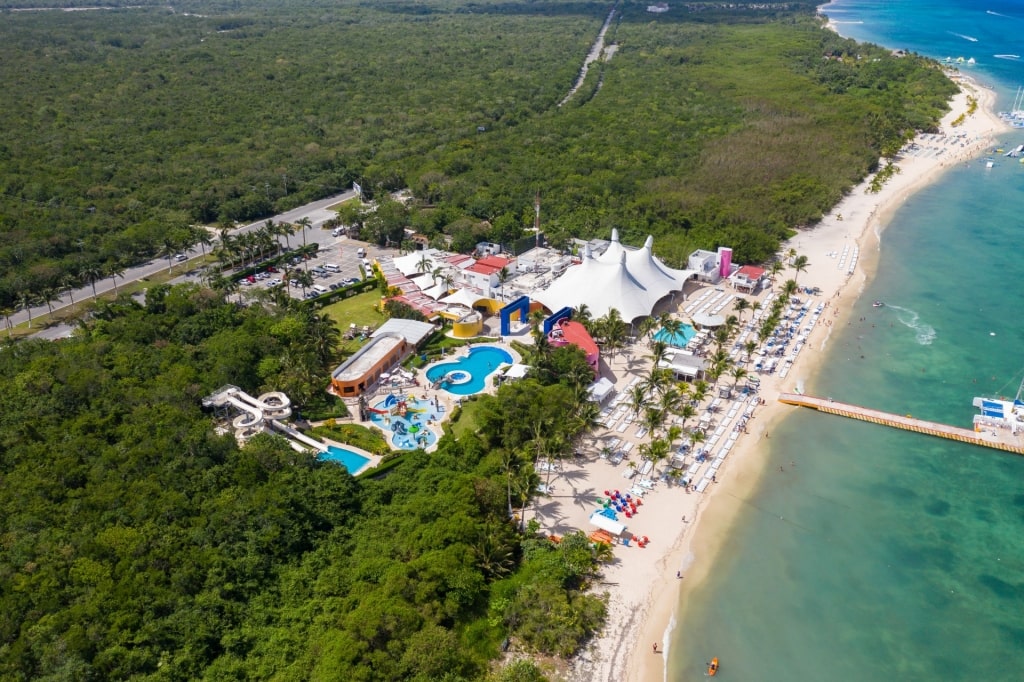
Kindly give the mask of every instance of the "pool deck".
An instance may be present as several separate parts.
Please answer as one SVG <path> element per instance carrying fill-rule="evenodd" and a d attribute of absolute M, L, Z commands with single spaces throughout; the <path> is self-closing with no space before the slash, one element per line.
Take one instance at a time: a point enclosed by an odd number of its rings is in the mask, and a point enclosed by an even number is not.
<path fill-rule="evenodd" d="M 436 450 L 440 439 L 443 435 L 442 423 L 449 418 L 455 408 L 459 406 L 462 400 L 471 396 L 456 396 L 441 388 L 432 388 L 426 376 L 427 370 L 438 364 L 452 362 L 468 356 L 470 349 L 476 347 L 495 347 L 507 351 L 513 358 L 513 362 L 522 361 L 519 355 L 506 341 L 464 345 L 445 357 L 422 368 L 413 370 L 418 386 L 389 389 L 379 389 L 367 403 L 374 404 L 388 395 L 413 395 L 418 399 L 435 401 L 444 408 L 440 421 L 428 427 L 438 439 L 424 450 L 431 453 Z M 385 437 L 389 447 L 396 451 L 405 451 L 395 446 L 391 439 L 392 434 L 370 420 L 358 423 L 380 430 Z M 477 394 L 495 394 L 498 388 L 489 381 L 485 381 L 485 388 Z M 356 450 L 347 445 L 341 445 L 345 448 Z"/>

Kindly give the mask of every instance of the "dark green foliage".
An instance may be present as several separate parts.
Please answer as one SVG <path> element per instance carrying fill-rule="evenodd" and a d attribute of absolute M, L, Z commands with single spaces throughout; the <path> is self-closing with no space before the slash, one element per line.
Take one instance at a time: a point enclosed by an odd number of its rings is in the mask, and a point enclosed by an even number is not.
<path fill-rule="evenodd" d="M 506 3 L 499 0 L 434 0 L 426 3 L 203 3 L 189 15 L 157 7 L 108 12 L 26 12 L 5 14 L 0 27 L 0 79 L 4 84 L 0 144 L 0 306 L 63 284 L 66 274 L 86 283 L 102 264 L 135 262 L 168 253 L 168 241 L 188 243 L 188 226 L 254 219 L 344 189 L 357 179 L 373 199 L 406 185 L 414 189 L 418 204 L 410 210 L 388 201 L 379 215 L 360 221 L 367 239 L 399 244 L 405 221 L 430 236 L 448 233 L 459 251 L 484 238 L 511 242 L 533 221 L 533 195 L 543 192 L 543 227 L 554 245 L 620 228 L 631 243 L 654 233 L 661 256 L 678 265 L 692 248 L 731 244 L 739 261 L 762 261 L 794 226 L 812 223 L 913 130 L 932 127 L 954 86 L 918 57 L 894 58 L 886 50 L 855 44 L 819 28 L 812 3 L 689 3 L 655 18 L 643 2 L 624 4 L 606 39 L 620 48 L 609 62 L 596 64 L 578 95 L 559 108 L 609 7 L 603 2 Z"/>
<path fill-rule="evenodd" d="M 487 398 L 488 423 L 458 440 L 446 435 L 435 453 L 406 452 L 388 472 L 356 481 L 342 468 L 293 451 L 280 436 L 258 435 L 240 450 L 230 436 L 214 435 L 210 418 L 200 410 L 200 399 L 228 381 L 254 393 L 273 388 L 327 385 L 315 342 L 324 321 L 309 311 L 239 308 L 208 290 L 182 286 L 151 288 L 145 307 L 124 299 L 101 307 L 75 338 L 57 343 L 25 342 L 0 349 L 0 376 L 7 398 L 0 423 L 0 679 L 222 679 L 467 680 L 484 678 L 504 638 L 512 635 L 522 648 L 561 655 L 573 652 L 601 624 L 603 601 L 586 593 L 597 559 L 585 538 L 572 536 L 559 546 L 524 535 L 509 513 L 524 506 L 537 480 L 530 465 L 535 454 L 580 432 L 573 388 L 529 380 L 502 389 L 502 398 Z M 497 679 L 542 679 L 534 668 L 519 664 Z M 356 427 L 333 425 L 321 432 L 346 441 Z"/>

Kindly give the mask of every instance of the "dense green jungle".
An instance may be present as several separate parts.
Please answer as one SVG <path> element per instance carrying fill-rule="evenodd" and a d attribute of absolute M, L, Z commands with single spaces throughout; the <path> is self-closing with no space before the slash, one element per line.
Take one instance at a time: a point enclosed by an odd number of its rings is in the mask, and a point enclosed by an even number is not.
<path fill-rule="evenodd" d="M 592 65 L 576 94 L 565 100 L 612 4 L 580 1 L 271 2 L 89 3 L 96 11 L 13 11 L 33 4 L 0 1 L 0 295 L 4 310 L 139 261 L 172 253 L 195 225 L 227 226 L 258 219 L 360 183 L 374 197 L 408 186 L 415 198 L 405 217 L 418 232 L 464 243 L 513 240 L 532 224 L 534 196 L 542 194 L 542 226 L 552 244 L 619 228 L 628 243 L 655 234 L 660 256 L 677 265 L 692 248 L 732 245 L 740 262 L 768 260 L 790 231 L 813 222 L 916 130 L 932 127 L 954 87 L 931 62 L 848 41 L 820 28 L 812 3 L 685 3 L 660 16 L 646 13 L 646 2 L 621 2 L 605 36 L 615 55 Z M 539 484 L 534 461 L 571 451 L 596 418 L 584 389 L 592 378 L 581 351 L 537 347 L 531 377 L 473 401 L 434 453 L 411 452 L 389 460 L 375 476 L 353 478 L 341 468 L 293 451 L 283 439 L 261 435 L 243 446 L 216 431 L 200 399 L 225 383 L 250 391 L 285 390 L 301 410 L 323 404 L 330 368 L 342 357 L 336 321 L 301 303 L 269 298 L 245 307 L 199 285 L 152 285 L 141 302 L 125 296 L 95 302 L 70 340 L 6 343 L 0 350 L 0 602 L 0 680 L 196 679 L 538 681 L 546 674 L 531 661 L 502 659 L 503 648 L 553 662 L 575 653 L 602 625 L 606 607 L 596 583 L 609 550 L 579 534 L 551 543 L 519 514 Z M 619 319 L 616 333 L 601 334 L 611 350 L 627 326 Z"/>
<path fill-rule="evenodd" d="M 599 551 L 580 533 L 557 545 L 510 521 L 509 509 L 520 509 L 538 482 L 531 466 L 539 448 L 570 447 L 590 423 L 585 390 L 592 378 L 581 352 L 561 348 L 538 360 L 539 376 L 502 389 L 500 396 L 477 399 L 477 428 L 457 439 L 444 437 L 435 453 L 408 452 L 386 475 L 356 481 L 339 465 L 294 452 L 281 437 L 259 436 L 240 449 L 231 434 L 217 435 L 199 400 L 227 382 L 252 392 L 325 378 L 315 347 L 331 353 L 338 340 L 306 307 L 241 307 L 208 289 L 185 285 L 151 289 L 144 306 L 129 299 L 103 303 L 71 340 L 20 342 L 0 351 L 0 377 L 6 394 L 0 432 L 0 680 L 219 679 L 483 680 L 506 637 L 520 650 L 563 656 L 570 654 L 602 623 L 605 607 L 600 596 L 586 593 L 607 550 Z M 525 662 L 490 676 L 494 681 L 540 679 L 533 667 Z"/>
<path fill-rule="evenodd" d="M 532 224 L 534 196 L 541 193 L 543 228 L 556 246 L 571 236 L 605 235 L 616 226 L 630 242 L 654 233 L 661 257 L 676 265 L 695 247 L 733 246 L 739 262 L 763 262 L 793 228 L 812 223 L 911 133 L 931 126 L 954 88 L 932 63 L 845 40 L 820 27 L 809 1 L 780 4 L 690 3 L 659 15 L 646 13 L 646 2 L 619 2 L 604 42 L 616 46 L 613 57 L 593 64 L 579 90 L 562 105 L 612 4 L 580 1 L 384 2 L 217 2 L 76 12 L 4 12 L 0 26 L 0 115 L 0 306 L 33 301 L 41 290 L 89 281 L 88 273 L 153 258 L 168 238 L 194 224 L 221 226 L 265 217 L 359 183 L 372 195 L 408 186 L 417 197 L 410 224 L 428 236 L 451 233 L 460 244 L 483 238 L 508 242 Z"/>

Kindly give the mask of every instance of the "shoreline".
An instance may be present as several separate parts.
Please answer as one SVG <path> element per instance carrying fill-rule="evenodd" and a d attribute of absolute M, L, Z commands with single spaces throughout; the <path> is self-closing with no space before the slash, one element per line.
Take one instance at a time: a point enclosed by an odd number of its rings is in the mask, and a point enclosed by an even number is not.
<path fill-rule="evenodd" d="M 968 162 L 993 145 L 995 135 L 1011 130 L 995 113 L 995 92 L 966 77 L 957 79 L 961 91 L 951 100 L 951 111 L 944 116 L 939 127 L 945 135 L 967 135 L 969 142 L 949 158 L 900 157 L 896 164 L 902 168 L 877 194 L 866 194 L 870 178 L 852 190 L 816 227 L 802 232 L 783 244 L 783 251 L 793 248 L 812 262 L 800 283 L 821 286 L 836 326 L 844 321 L 878 267 L 882 233 L 906 199 L 938 179 L 952 164 Z M 716 485 L 703 507 L 705 511 L 690 538 L 684 540 L 682 551 L 698 557 L 684 582 L 678 585 L 672 600 L 662 599 L 642 629 L 634 655 L 626 660 L 626 679 L 644 682 L 667 679 L 669 644 L 674 630 L 683 617 L 682 599 L 702 587 L 721 554 L 748 496 L 756 489 L 767 469 L 767 457 L 757 457 L 765 434 L 793 411 L 775 400 L 784 386 L 801 387 L 812 381 L 824 362 L 832 326 L 816 326 L 808 340 L 807 348 L 815 352 L 801 354 L 785 381 L 774 375 L 762 380 L 761 396 L 768 402 L 759 413 L 757 431 L 742 439 L 725 473 L 729 483 L 725 490 Z M 836 232 L 846 232 L 859 249 L 860 257 L 853 273 L 827 289 L 814 278 L 815 262 L 830 264 L 822 258 L 822 243 L 836 239 Z M 977 98 L 978 108 L 956 129 L 949 124 L 968 110 L 968 95 Z M 646 640 L 659 641 L 666 655 L 659 661 L 646 654 Z M 927 143 L 920 134 L 914 140 L 919 145 Z M 655 586 L 652 595 L 667 584 Z"/>
<path fill-rule="evenodd" d="M 934 181 L 955 163 L 967 162 L 992 145 L 994 136 L 1011 129 L 994 114 L 995 92 L 963 76 L 957 80 L 960 87 L 940 125 L 943 136 L 918 136 L 914 142 L 923 147 L 941 147 L 937 154 L 902 154 L 895 163 L 902 169 L 875 194 L 866 194 L 870 178 L 850 191 L 814 228 L 803 230 L 782 246 L 807 257 L 811 264 L 798 278 L 802 285 L 819 287 L 828 306 L 785 380 L 774 374 L 762 377 L 760 395 L 767 403 L 758 408 L 749 426 L 749 434 L 739 438 L 727 464 L 721 468 L 725 485 L 713 484 L 705 494 L 658 493 L 645 508 L 663 520 L 655 527 L 662 541 L 674 529 L 674 536 L 640 551 L 650 553 L 635 561 L 632 556 L 616 561 L 605 570 L 606 585 L 610 583 L 609 616 L 603 633 L 570 662 L 569 679 L 580 681 L 619 678 L 641 682 L 668 679 L 668 658 L 674 631 L 686 612 L 681 601 L 705 584 L 747 499 L 761 482 L 767 466 L 762 440 L 791 411 L 776 401 L 778 394 L 811 381 L 822 365 L 833 324 L 841 324 L 877 268 L 881 233 L 907 198 Z M 536 516 L 561 529 L 574 510 L 565 510 L 555 494 L 551 503 L 535 509 Z M 835 265 L 839 250 L 860 255 L 851 273 Z M 585 496 L 594 491 L 572 483 L 571 507 L 586 506 Z M 968 96 L 976 97 L 978 108 L 956 129 L 949 124 L 968 110 Z M 587 467 L 587 474 L 609 475 L 607 463 L 600 459 Z M 621 377 L 640 376 L 644 368 L 628 367 Z M 674 513 L 685 521 L 677 525 L 666 523 Z M 658 644 L 657 655 L 651 655 L 651 643 Z M 679 581 L 673 573 L 678 570 L 683 574 Z M 634 520 L 641 532 L 645 526 Z"/>

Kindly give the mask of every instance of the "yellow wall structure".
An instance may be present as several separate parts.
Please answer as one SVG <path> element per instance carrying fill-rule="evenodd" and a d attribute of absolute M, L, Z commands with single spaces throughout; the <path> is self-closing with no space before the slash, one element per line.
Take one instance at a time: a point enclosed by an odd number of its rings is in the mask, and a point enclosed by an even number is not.
<path fill-rule="evenodd" d="M 453 325 L 453 336 L 460 338 L 470 338 L 479 335 L 483 328 L 483 318 L 477 315 L 477 319 L 465 322 L 455 322 Z"/>

